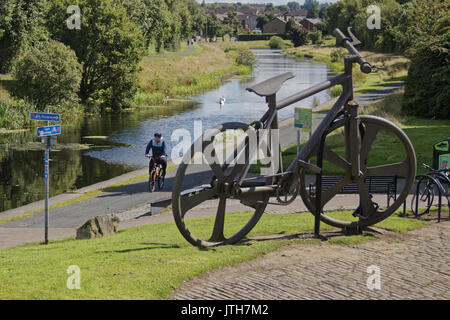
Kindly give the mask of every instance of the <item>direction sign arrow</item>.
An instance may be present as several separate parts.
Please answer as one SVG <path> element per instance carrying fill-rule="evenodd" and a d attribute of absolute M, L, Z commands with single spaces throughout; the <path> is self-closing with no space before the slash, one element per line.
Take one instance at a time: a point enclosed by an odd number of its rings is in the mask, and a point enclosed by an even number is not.
<path fill-rule="evenodd" d="M 59 122 L 60 120 L 60 114 L 41 113 L 36 112 L 32 112 L 31 114 L 30 112 L 30 120 L 41 121 L 55 121 Z"/>
<path fill-rule="evenodd" d="M 51 126 L 41 127 L 37 128 L 37 136 L 39 137 L 43 137 L 48 136 L 57 135 L 61 134 L 61 125 L 53 125 L 55 126 Z"/>

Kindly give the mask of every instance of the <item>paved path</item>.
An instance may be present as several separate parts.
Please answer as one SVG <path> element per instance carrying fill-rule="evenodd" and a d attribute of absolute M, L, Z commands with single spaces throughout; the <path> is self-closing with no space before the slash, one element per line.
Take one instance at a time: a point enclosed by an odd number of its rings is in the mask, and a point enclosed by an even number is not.
<path fill-rule="evenodd" d="M 146 57 L 142 59 L 142 61 L 146 61 L 155 60 L 159 59 L 172 57 L 185 55 L 194 51 L 196 47 L 189 45 L 187 49 L 185 51 L 169 54 L 162 55 L 153 57 Z"/>
<path fill-rule="evenodd" d="M 180 288 L 174 292 L 171 299 L 330 299 L 450 299 L 450 222 L 447 221 L 401 235 L 397 235 L 387 232 L 375 240 L 352 246 L 331 245 L 325 242 L 318 244 L 301 244 L 291 245 L 248 262 L 216 270 L 182 284 Z M 380 289 L 368 290 L 367 283 L 369 266 L 377 266 L 380 271 Z"/>

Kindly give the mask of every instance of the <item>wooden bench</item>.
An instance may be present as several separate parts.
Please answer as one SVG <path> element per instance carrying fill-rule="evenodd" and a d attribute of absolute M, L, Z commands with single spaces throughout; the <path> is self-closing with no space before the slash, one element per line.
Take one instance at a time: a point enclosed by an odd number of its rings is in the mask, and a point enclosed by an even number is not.
<path fill-rule="evenodd" d="M 370 194 L 387 194 L 387 206 L 389 206 L 391 199 L 394 201 L 396 200 L 397 192 L 397 176 L 370 176 L 365 179 L 368 190 Z M 339 176 L 322 176 L 322 190 L 326 190 L 333 186 L 341 181 L 345 177 Z M 358 188 L 356 183 L 350 183 L 343 188 L 338 194 L 358 194 Z M 315 191 L 315 184 L 309 184 L 309 191 L 310 195 L 314 195 Z"/>

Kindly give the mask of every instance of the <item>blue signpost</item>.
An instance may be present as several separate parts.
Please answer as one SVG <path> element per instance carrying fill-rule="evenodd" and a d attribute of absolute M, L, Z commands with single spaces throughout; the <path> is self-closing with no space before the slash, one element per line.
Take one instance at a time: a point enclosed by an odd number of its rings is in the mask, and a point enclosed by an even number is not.
<path fill-rule="evenodd" d="M 55 125 L 53 126 L 38 127 L 37 130 L 37 136 L 40 137 L 45 137 L 50 136 L 57 135 L 61 134 L 61 126 L 59 125 Z"/>
<path fill-rule="evenodd" d="M 36 112 L 32 112 L 31 114 L 30 112 L 30 120 L 43 121 L 52 121 L 59 122 L 60 120 L 60 115 L 58 114 L 40 113 Z"/>
<path fill-rule="evenodd" d="M 45 244 L 48 244 L 49 213 L 49 156 L 52 144 L 56 142 L 56 137 L 54 136 L 61 134 L 61 125 L 50 125 L 49 122 L 51 121 L 60 122 L 60 114 L 51 114 L 47 108 L 45 113 L 40 113 L 36 112 L 30 113 L 30 120 L 41 121 L 46 121 L 46 126 L 37 128 L 37 136 L 42 138 L 42 143 L 45 144 L 44 163 L 45 196 Z"/>

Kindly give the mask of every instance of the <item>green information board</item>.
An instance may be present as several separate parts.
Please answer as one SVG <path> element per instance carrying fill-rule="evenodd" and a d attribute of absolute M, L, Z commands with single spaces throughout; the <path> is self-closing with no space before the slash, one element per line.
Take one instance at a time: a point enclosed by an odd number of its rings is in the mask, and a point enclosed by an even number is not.
<path fill-rule="evenodd" d="M 295 112 L 294 123 L 295 127 L 301 130 L 301 132 L 305 132 L 310 133 L 312 132 L 312 109 L 308 108 L 295 108 Z"/>

